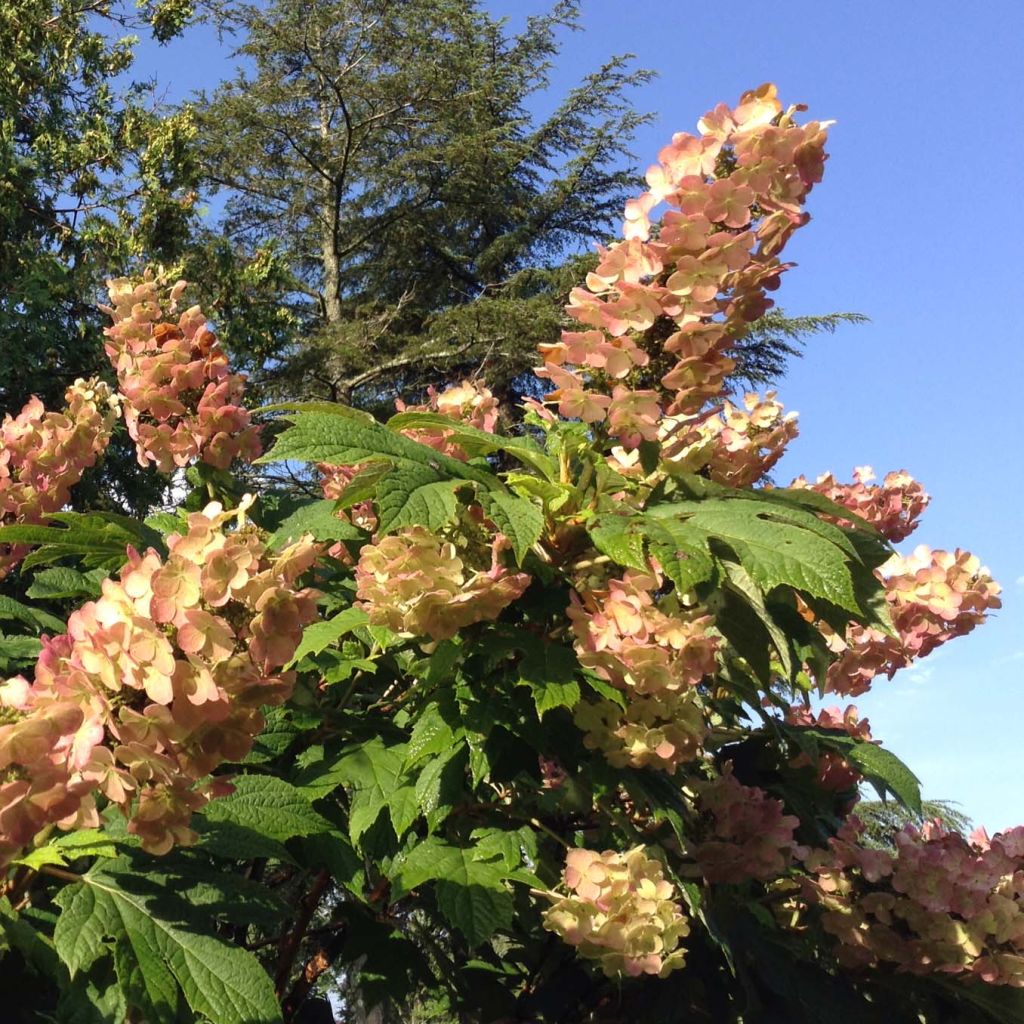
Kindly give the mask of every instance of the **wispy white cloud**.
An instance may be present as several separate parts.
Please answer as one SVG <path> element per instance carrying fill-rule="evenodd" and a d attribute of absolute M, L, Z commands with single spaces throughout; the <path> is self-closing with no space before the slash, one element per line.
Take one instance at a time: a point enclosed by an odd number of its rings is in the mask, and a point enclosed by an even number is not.
<path fill-rule="evenodd" d="M 915 686 L 921 686 L 929 682 L 935 673 L 934 665 L 923 665 L 909 669 L 903 673 L 903 678 L 906 682 Z"/>
<path fill-rule="evenodd" d="M 1000 657 L 994 660 L 993 665 L 996 667 L 1019 661 L 1024 660 L 1024 649 L 1021 649 Z"/>

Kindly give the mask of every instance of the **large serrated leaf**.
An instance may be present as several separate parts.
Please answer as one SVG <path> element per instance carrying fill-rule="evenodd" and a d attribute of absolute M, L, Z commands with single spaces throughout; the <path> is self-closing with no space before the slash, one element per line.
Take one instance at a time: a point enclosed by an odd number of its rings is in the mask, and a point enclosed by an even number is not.
<path fill-rule="evenodd" d="M 648 564 L 644 549 L 644 541 L 637 516 L 605 515 L 593 521 L 589 528 L 590 537 L 598 551 L 610 558 L 619 565 L 640 570 L 648 570 Z"/>
<path fill-rule="evenodd" d="M 436 413 L 428 412 L 403 412 L 392 417 L 387 425 L 393 429 L 418 428 L 443 430 L 449 439 L 459 445 L 472 457 L 490 454 L 496 451 L 503 451 L 539 472 L 548 480 L 554 480 L 558 474 L 554 460 L 542 452 L 533 439 L 527 436 L 511 437 L 492 434 Z"/>
<path fill-rule="evenodd" d="M 846 756 L 864 775 L 867 780 L 878 790 L 880 796 L 884 798 L 886 791 L 891 792 L 901 804 L 919 815 L 922 813 L 920 788 L 920 782 L 910 769 L 891 751 L 872 743 L 857 743 L 847 749 Z"/>
<path fill-rule="evenodd" d="M 883 799 L 889 792 L 904 806 L 919 816 L 922 812 L 920 784 L 916 776 L 894 753 L 875 743 L 855 739 L 844 732 L 814 728 L 787 727 L 783 730 L 790 734 L 798 744 L 805 745 L 808 739 L 821 746 L 837 750 L 862 773 L 865 779 L 873 785 Z"/>
<path fill-rule="evenodd" d="M 307 836 L 332 829 L 330 823 L 313 808 L 307 796 L 300 790 L 279 778 L 262 775 L 246 775 L 234 779 L 235 791 L 230 796 L 214 800 L 203 809 L 202 816 L 209 822 L 226 822 L 251 829 L 274 841 L 281 842 L 296 836 Z"/>
<path fill-rule="evenodd" d="M 6 666 L 12 664 L 23 665 L 34 661 L 38 656 L 42 648 L 40 640 L 34 637 L 20 636 L 13 637 L 0 637 L 0 664 L 6 672 Z"/>
<path fill-rule="evenodd" d="M 791 658 L 789 638 L 773 617 L 765 602 L 764 594 L 742 566 L 729 561 L 723 561 L 721 565 L 728 580 L 727 584 L 747 605 L 757 615 L 771 640 L 784 675 L 788 679 L 792 679 L 795 667 Z"/>
<path fill-rule="evenodd" d="M 451 750 L 457 739 L 456 733 L 451 724 L 444 718 L 437 703 L 431 703 L 424 708 L 417 718 L 408 743 L 406 757 L 406 765 L 410 766 L 425 758 L 432 757 Z"/>
<path fill-rule="evenodd" d="M 58 634 L 65 632 L 65 622 L 44 611 L 33 608 L 4 595 L 0 595 L 0 620 L 9 620 L 18 621 L 37 630 L 47 630 Z"/>
<path fill-rule="evenodd" d="M 80 526 L 73 529 L 15 524 L 10 526 L 0 527 L 0 544 L 26 545 L 36 547 L 22 562 L 22 569 L 48 564 L 68 556 L 78 558 L 85 566 L 108 569 L 117 568 L 126 560 L 126 547 L 136 539 L 120 530 L 90 530 Z"/>
<path fill-rule="evenodd" d="M 579 685 L 575 677 L 579 667 L 578 659 L 571 649 L 560 644 L 551 643 L 527 633 L 519 633 L 517 637 L 524 653 L 519 665 L 520 684 L 530 686 L 538 717 L 557 707 L 575 708 L 581 697 Z"/>
<path fill-rule="evenodd" d="M 456 519 L 457 509 L 455 491 L 463 482 L 459 480 L 444 479 L 436 470 L 426 466 L 403 466 L 389 473 L 378 483 L 376 499 L 379 532 L 384 535 L 409 526 L 422 525 L 435 532 Z"/>
<path fill-rule="evenodd" d="M 487 939 L 497 930 L 511 924 L 513 907 L 511 895 L 502 883 L 508 872 L 504 864 L 494 858 L 495 851 L 458 848 L 437 839 L 429 838 L 417 846 L 403 859 L 393 880 L 395 896 L 404 894 L 430 881 L 435 882 L 438 905 L 453 926 L 462 932 L 471 947 Z M 489 859 L 479 859 L 482 854 Z"/>
<path fill-rule="evenodd" d="M 53 567 L 37 573 L 26 592 L 27 596 L 36 599 L 56 600 L 74 597 L 96 598 L 100 595 L 102 574 L 95 571 L 88 573 L 82 573 L 67 567 Z"/>
<path fill-rule="evenodd" d="M 63 909 L 54 931 L 54 946 L 73 977 L 112 953 L 119 983 L 138 1010 L 155 1022 L 171 1024 L 177 1019 L 177 995 L 179 988 L 190 1008 L 214 1024 L 280 1024 L 281 1014 L 270 979 L 253 955 L 207 932 L 205 923 L 183 900 L 139 876 L 108 869 L 90 871 L 80 882 L 64 888 L 54 900 Z"/>
<path fill-rule="evenodd" d="M 527 553 L 540 538 L 544 528 L 544 515 L 540 508 L 528 499 L 498 492 L 491 492 L 484 496 L 483 503 L 486 513 L 502 533 L 510 540 L 517 562 L 521 565 Z"/>
<path fill-rule="evenodd" d="M 204 852 L 221 859 L 241 861 L 263 858 L 291 864 L 296 862 L 283 844 L 263 834 L 259 829 L 229 821 L 209 821 L 199 814 L 193 819 L 193 827 L 200 837 L 199 848 Z"/>
<path fill-rule="evenodd" d="M 313 799 L 321 799 L 343 784 L 349 791 L 349 835 L 356 844 L 377 819 L 383 809 L 387 807 L 396 833 L 404 832 L 415 818 L 411 804 L 415 802 L 415 789 L 403 773 L 408 749 L 404 744 L 388 746 L 378 736 L 359 746 L 345 750 L 340 755 L 311 764 L 297 775 L 296 782 Z"/>
<path fill-rule="evenodd" d="M 343 636 L 360 626 L 368 622 L 368 614 L 360 608 L 353 606 L 342 610 L 330 619 L 314 623 L 305 628 L 300 642 L 288 667 L 295 664 L 307 655 L 320 653 Z"/>
<path fill-rule="evenodd" d="M 324 542 L 365 539 L 366 534 L 351 523 L 339 517 L 336 511 L 336 501 L 323 499 L 310 502 L 302 505 L 284 519 L 269 538 L 269 545 L 274 551 L 297 541 L 305 534 L 311 534 L 315 540 Z"/>
<path fill-rule="evenodd" d="M 858 556 L 850 554 L 851 545 L 843 532 L 817 520 L 812 530 L 802 519 L 796 523 L 789 515 L 790 510 L 778 505 L 778 511 L 767 502 L 745 499 L 710 499 L 703 501 L 653 506 L 645 515 L 658 519 L 678 519 L 686 529 L 676 534 L 692 537 L 692 544 L 702 543 L 711 551 L 716 543 L 726 546 L 738 559 L 750 575 L 766 593 L 778 586 L 787 586 L 824 599 L 855 614 L 861 614 L 861 607 L 854 590 L 849 563 Z M 838 543 L 820 527 L 836 531 L 844 541 Z"/>
<path fill-rule="evenodd" d="M 714 576 L 714 563 L 702 538 L 695 538 L 686 523 L 666 518 L 659 520 L 646 520 L 643 525 L 650 547 L 651 554 L 657 559 L 665 574 L 681 592 L 688 592 Z"/>
<path fill-rule="evenodd" d="M 494 489 L 503 489 L 503 485 L 490 473 L 445 455 L 428 446 L 416 442 L 377 423 L 348 415 L 340 406 L 337 412 L 312 411 L 299 413 L 291 418 L 291 425 L 279 435 L 270 451 L 257 461 L 265 463 L 279 461 L 321 462 L 333 465 L 354 465 L 374 461 L 389 461 L 398 466 L 425 466 L 436 470 L 439 477 L 473 480 Z"/>

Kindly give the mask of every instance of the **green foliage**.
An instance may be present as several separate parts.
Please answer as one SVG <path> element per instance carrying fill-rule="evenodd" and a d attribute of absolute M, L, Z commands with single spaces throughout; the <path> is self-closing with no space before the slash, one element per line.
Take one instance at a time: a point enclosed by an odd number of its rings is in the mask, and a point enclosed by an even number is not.
<path fill-rule="evenodd" d="M 59 512 L 51 514 L 48 518 L 64 525 L 56 526 L 40 526 L 16 524 L 8 526 L 0 526 L 0 543 L 33 545 L 34 549 L 21 563 L 22 571 L 39 565 L 50 565 L 65 558 L 72 558 L 88 569 L 114 570 L 123 563 L 126 546 L 164 548 L 162 537 L 148 526 L 127 517 L 109 513 L 82 513 Z"/>
<path fill-rule="evenodd" d="M 96 307 L 105 277 L 148 262 L 172 262 L 180 253 L 193 227 L 198 167 L 192 145 L 196 126 L 189 108 L 166 112 L 154 107 L 150 88 L 131 84 L 133 31 L 152 32 L 163 40 L 179 32 L 190 12 L 179 0 L 137 8 L 131 3 L 83 3 L 78 0 L 12 0 L 0 7 L 0 180 L 0 278 L 5 284 L 0 300 L 0 414 L 17 413 L 30 395 L 37 394 L 48 408 L 61 408 L 65 388 L 77 378 L 110 371 L 101 347 L 103 318 Z M 141 514 L 160 494 L 159 482 L 139 469 L 124 431 L 119 431 L 106 461 L 76 492 L 76 501 L 94 508 L 128 507 Z"/>
<path fill-rule="evenodd" d="M 938 821 L 949 830 L 965 835 L 970 831 L 971 821 L 955 802 L 943 800 L 922 800 L 918 811 L 896 801 L 874 801 L 862 800 L 857 807 L 857 816 L 865 824 L 865 839 L 872 846 L 890 849 L 894 848 L 894 836 L 909 824 L 919 829 L 925 822 Z"/>
<path fill-rule="evenodd" d="M 112 956 L 118 988 L 126 1000 L 157 1022 L 173 1024 L 179 1017 L 179 999 L 214 1024 L 274 1024 L 282 1019 L 269 979 L 252 955 L 207 933 L 192 904 L 174 898 L 163 888 L 134 874 L 122 874 L 125 865 L 115 861 L 107 867 L 95 868 L 55 897 L 61 912 L 54 933 L 54 947 L 73 977 Z"/>

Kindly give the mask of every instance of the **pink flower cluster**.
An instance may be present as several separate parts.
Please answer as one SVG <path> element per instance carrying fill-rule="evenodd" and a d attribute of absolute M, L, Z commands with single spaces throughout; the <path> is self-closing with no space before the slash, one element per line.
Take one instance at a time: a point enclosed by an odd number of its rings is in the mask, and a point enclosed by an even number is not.
<path fill-rule="evenodd" d="M 742 409 L 727 400 L 720 412 L 712 415 L 667 419 L 664 426 L 662 455 L 665 460 L 691 472 L 701 471 L 717 483 L 738 488 L 750 486 L 762 479 L 784 454 L 786 446 L 798 435 L 796 413 L 783 414 L 783 405 L 775 399 L 775 391 L 769 391 L 762 397 L 753 393 L 745 395 Z"/>
<path fill-rule="evenodd" d="M 890 678 L 901 668 L 926 655 L 954 637 L 967 634 L 986 619 L 988 612 L 1001 607 L 1000 589 L 975 556 L 959 549 L 953 553 L 931 549 L 921 545 L 909 557 L 895 556 L 881 568 L 888 606 L 898 638 L 888 636 L 875 629 L 854 624 L 848 629 L 845 639 L 832 634 L 828 641 L 840 657 L 829 667 L 826 683 L 827 690 L 838 694 L 855 696 L 867 691 L 875 677 L 884 673 Z"/>
<path fill-rule="evenodd" d="M 690 416 L 721 394 L 725 377 L 735 366 L 727 352 L 772 304 L 765 292 L 777 287 L 785 266 L 776 258 L 791 233 L 808 219 L 801 205 L 822 174 L 826 127 L 814 121 L 801 127 L 792 120 L 796 107 L 784 112 L 771 85 L 744 94 L 735 110 L 721 105 L 699 122 L 699 136 L 679 132 L 646 175 L 650 190 L 626 205 L 625 239 L 601 251 L 601 261 L 582 287 L 572 290 L 567 312 L 589 330 L 566 332 L 559 343 L 540 348 L 544 363 L 537 375 L 550 379 L 556 389 L 547 396 L 563 416 L 606 424 L 627 449 L 657 437 L 661 412 Z M 663 392 L 630 387 L 636 371 L 665 353 L 677 361 L 659 380 Z M 663 201 L 669 206 L 656 239 L 651 239 L 650 212 Z"/>
<path fill-rule="evenodd" d="M 611 764 L 618 766 L 651 767 L 673 772 L 679 764 L 696 758 L 708 730 L 693 688 L 715 671 L 719 639 L 711 630 L 713 617 L 680 609 L 675 595 L 656 603 L 655 595 L 663 583 L 660 573 L 629 571 L 620 579 L 611 579 L 604 585 L 572 593 L 568 612 L 576 639 L 575 645 L 580 664 L 627 694 L 625 710 L 610 700 L 581 703 L 576 714 L 576 723 L 585 733 L 585 746 L 602 751 Z"/>
<path fill-rule="evenodd" d="M 719 638 L 711 631 L 713 617 L 684 611 L 675 606 L 675 597 L 662 601 L 668 611 L 655 602 L 655 593 L 664 583 L 659 573 L 629 571 L 620 579 L 610 579 L 603 588 L 586 589 L 581 595 L 573 591 L 568 612 L 576 639 L 576 649 L 580 663 L 608 682 L 632 695 L 656 694 L 687 690 L 715 671 Z"/>
<path fill-rule="evenodd" d="M 585 733 L 584 744 L 588 749 L 601 750 L 610 764 L 616 767 L 652 768 L 673 773 L 680 764 L 694 760 L 699 756 L 708 731 L 702 710 L 693 690 L 682 692 L 669 691 L 651 695 L 631 695 L 624 710 L 611 700 L 585 701 L 578 706 L 574 718 L 576 725 Z"/>
<path fill-rule="evenodd" d="M 915 530 L 921 516 L 930 502 L 930 497 L 924 490 L 921 484 L 904 471 L 888 473 L 881 484 L 872 484 L 875 474 L 870 466 L 855 467 L 853 484 L 840 484 L 831 473 L 822 474 L 812 485 L 802 475 L 792 482 L 790 487 L 814 490 L 850 510 L 873 526 L 890 542 L 902 541 Z M 845 525 L 849 520 L 837 520 Z"/>
<path fill-rule="evenodd" d="M 711 837 L 695 846 L 695 858 L 704 878 L 713 883 L 739 883 L 748 879 L 771 880 L 784 873 L 794 857 L 804 851 L 793 838 L 800 819 L 785 814 L 782 803 L 758 788 L 743 786 L 728 770 L 713 781 L 699 785 L 700 807 L 711 816 Z"/>
<path fill-rule="evenodd" d="M 823 709 L 815 716 L 807 707 L 789 707 L 785 720 L 790 724 L 827 730 L 842 730 L 852 737 L 863 742 L 871 741 L 870 725 L 867 719 L 860 719 L 856 706 L 848 705 L 844 710 L 836 706 Z M 848 790 L 858 785 L 863 776 L 841 754 L 832 750 L 820 750 L 814 762 L 807 754 L 802 754 L 790 763 L 792 767 L 811 766 L 816 769 L 818 785 L 827 791 L 840 792 Z"/>
<path fill-rule="evenodd" d="M 547 894 L 553 905 L 543 914 L 543 926 L 577 949 L 582 957 L 596 961 L 606 975 L 613 978 L 646 974 L 664 977 L 684 964 L 685 951 L 678 945 L 689 933 L 689 924 L 675 898 L 674 886 L 664 878 L 661 863 L 647 856 L 642 846 L 621 854 L 609 851 L 601 853 L 584 849 L 571 849 L 567 852 L 563 880 L 571 895 Z"/>
<path fill-rule="evenodd" d="M 431 412 L 488 433 L 493 433 L 499 417 L 498 402 L 489 389 L 472 381 L 466 380 L 439 393 L 432 387 L 428 388 L 428 402 L 420 405 L 408 405 L 400 399 L 395 402 L 399 412 Z M 456 443 L 450 440 L 452 432 L 439 427 L 410 427 L 401 430 L 404 435 L 446 454 L 464 461 L 466 457 L 464 450 Z"/>
<path fill-rule="evenodd" d="M 340 466 L 321 463 L 316 465 L 321 474 L 320 485 L 325 498 L 329 500 L 338 500 L 360 470 L 362 466 Z M 336 514 L 339 518 L 349 521 L 360 528 L 371 532 L 375 531 L 378 523 L 375 507 L 371 500 L 365 500 L 353 504 L 347 511 L 339 510 Z M 344 561 L 351 559 L 343 545 L 339 544 L 329 550 L 329 554 Z"/>
<path fill-rule="evenodd" d="M 426 636 L 435 641 L 450 638 L 467 625 L 497 618 L 505 607 L 522 595 L 532 579 L 528 574 L 511 572 L 502 565 L 501 554 L 508 546 L 508 540 L 499 533 L 490 547 L 490 567 L 474 567 L 470 551 L 458 552 L 454 544 L 437 537 L 423 526 L 413 526 L 363 547 L 356 569 L 357 598 L 372 622 L 409 636 Z"/>
<path fill-rule="evenodd" d="M 849 967 L 870 967 L 885 961 L 913 973 L 947 972 L 992 983 L 1024 987 L 1024 826 L 990 838 L 981 830 L 969 840 L 932 822 L 919 831 L 909 826 L 895 837 L 896 853 L 865 848 L 858 843 L 859 822 L 853 817 L 826 850 L 814 850 L 804 859 L 810 875 L 801 882 L 805 896 L 822 910 L 823 927 L 838 940 L 840 961 Z"/>
<path fill-rule="evenodd" d="M 0 426 L 0 526 L 17 523 L 40 524 L 51 513 L 60 510 L 69 500 L 71 488 L 80 480 L 85 470 L 94 465 L 105 450 L 117 418 L 117 403 L 106 383 L 78 380 L 66 390 L 66 408 L 61 412 L 48 412 L 37 398 L 31 398 L 16 417 L 6 416 Z M 0 545 L 0 580 L 26 555 L 27 547 Z"/>
<path fill-rule="evenodd" d="M 122 808 L 145 850 L 158 854 L 195 839 L 188 826 L 192 813 L 212 796 L 226 791 L 223 782 L 202 782 L 221 762 L 243 759 L 263 724 L 260 705 L 280 703 L 290 695 L 294 674 L 280 671 L 295 653 L 304 625 L 316 618 L 313 590 L 296 590 L 296 580 L 315 560 L 319 550 L 308 537 L 276 556 L 269 553 L 254 529 L 244 524 L 244 508 L 227 514 L 215 503 L 189 516 L 187 532 L 169 537 L 166 562 L 151 550 L 142 556 L 131 549 L 119 580 L 105 579 L 101 597 L 71 614 L 67 634 L 45 640 L 32 683 L 18 676 L 0 688 L 0 859 L 9 860 L 46 826 L 87 827 L 97 825 L 96 794 Z M 237 516 L 240 527 L 228 533 L 224 525 Z"/>
<path fill-rule="evenodd" d="M 257 427 L 251 425 L 248 411 L 241 405 L 245 377 L 230 372 L 226 356 L 198 306 L 190 307 L 173 322 L 164 319 L 174 313 L 186 283 L 180 280 L 170 291 L 165 310 L 161 283 L 148 275 L 139 283 L 124 278 L 108 281 L 111 307 L 103 307 L 113 318 L 113 325 L 106 329 L 105 349 L 116 371 L 128 430 L 136 445 L 139 464 L 152 464 L 166 474 L 198 458 L 214 467 L 226 469 L 235 458 L 251 460 L 261 452 Z"/>

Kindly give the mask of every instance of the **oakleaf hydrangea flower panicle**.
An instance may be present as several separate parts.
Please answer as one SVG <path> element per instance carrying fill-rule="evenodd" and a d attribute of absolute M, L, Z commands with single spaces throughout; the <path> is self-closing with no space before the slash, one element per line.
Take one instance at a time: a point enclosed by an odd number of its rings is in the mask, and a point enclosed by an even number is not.
<path fill-rule="evenodd" d="M 809 219 L 802 205 L 823 171 L 826 126 L 815 121 L 801 126 L 794 121 L 795 108 L 784 111 L 771 85 L 744 94 L 737 108 L 720 106 L 699 121 L 699 134 L 678 133 L 647 172 L 649 191 L 626 204 L 624 239 L 599 252 L 600 261 L 583 286 L 572 290 L 567 312 L 586 329 L 565 332 L 558 343 L 540 347 L 545 366 L 536 372 L 555 386 L 546 401 L 557 405 L 562 416 L 603 424 L 628 449 L 657 438 L 662 415 L 691 416 L 722 394 L 726 378 L 736 365 L 728 353 L 772 303 L 767 296 L 787 268 L 777 257 L 791 233 Z M 660 390 L 636 388 L 637 371 L 653 364 L 658 366 Z M 656 238 L 651 238 L 651 211 L 663 201 L 668 207 Z"/>
<path fill-rule="evenodd" d="M 440 392 L 431 386 L 427 390 L 428 402 L 417 405 L 408 405 L 402 400 L 395 401 L 398 412 L 430 412 L 488 433 L 493 433 L 499 418 L 499 403 L 488 388 L 471 380 L 465 380 Z M 424 444 L 452 457 L 465 461 L 467 457 L 462 447 L 452 440 L 453 432 L 440 427 L 417 427 L 402 428 L 401 432 L 412 439 Z"/>
<path fill-rule="evenodd" d="M 802 880 L 803 895 L 821 910 L 823 928 L 837 940 L 839 961 L 851 968 L 874 967 L 883 961 L 915 974 L 942 972 L 996 984 L 1024 987 L 1024 828 L 1017 828 L 990 838 L 981 830 L 969 839 L 931 822 L 919 830 L 909 826 L 895 836 L 895 852 L 867 848 L 859 844 L 860 823 L 853 817 L 825 850 L 812 850 L 804 859 L 809 875 Z"/>
<path fill-rule="evenodd" d="M 925 656 L 952 638 L 966 634 L 985 621 L 988 613 L 1001 607 L 1000 588 L 975 556 L 959 549 L 951 553 L 921 545 L 908 557 L 895 555 L 877 572 L 885 586 L 887 603 L 898 639 L 871 628 L 852 623 L 845 638 L 837 637 L 822 626 L 839 657 L 829 668 L 826 683 L 829 692 L 854 696 L 867 691 L 876 676 L 884 674 L 890 678 L 900 669 Z"/>
<path fill-rule="evenodd" d="M 689 933 L 689 924 L 675 898 L 675 887 L 664 877 L 661 863 L 647 856 L 642 846 L 622 854 L 573 848 L 567 852 L 563 880 L 569 895 L 547 893 L 552 904 L 543 914 L 544 927 L 575 947 L 582 957 L 596 961 L 608 977 L 655 975 L 663 977 L 684 965 L 685 952 L 679 944 Z"/>
<path fill-rule="evenodd" d="M 716 669 L 716 653 L 721 639 L 712 630 L 714 621 L 711 615 L 682 609 L 673 595 L 667 610 L 662 610 L 667 601 L 656 602 L 655 595 L 663 583 L 660 573 L 629 570 L 621 579 L 609 579 L 603 586 L 572 593 L 568 613 L 576 640 L 576 650 L 581 664 L 628 694 L 655 694 L 685 690 L 698 684 Z"/>
<path fill-rule="evenodd" d="M 108 281 L 111 306 L 102 308 L 112 317 L 113 325 L 106 329 L 105 350 L 116 371 L 129 433 L 136 444 L 138 460 L 143 467 L 153 464 L 165 474 L 199 459 L 217 468 L 227 468 L 235 458 L 250 460 L 261 454 L 258 432 L 242 403 L 244 376 L 229 371 L 227 358 L 198 305 L 185 310 L 175 321 L 171 319 L 187 283 L 176 282 L 165 301 L 163 282 L 148 273 L 140 282 L 125 278 Z"/>
<path fill-rule="evenodd" d="M 584 745 L 589 749 L 601 750 L 610 764 L 616 767 L 652 768 L 673 773 L 679 765 L 696 759 L 702 751 L 702 746 L 708 731 L 701 708 L 692 690 L 684 692 L 667 691 L 655 694 L 629 696 L 625 710 L 611 700 L 592 702 L 584 701 L 578 706 L 574 718 L 576 725 L 585 732 Z"/>
<path fill-rule="evenodd" d="M 785 872 L 794 857 L 804 851 L 793 838 L 800 819 L 784 813 L 783 803 L 757 787 L 745 787 L 728 770 L 713 781 L 699 785 L 700 807 L 711 816 L 711 837 L 695 847 L 695 857 L 702 874 L 709 882 L 737 883 L 750 879 L 766 881 L 777 878 Z"/>
<path fill-rule="evenodd" d="M 684 418 L 667 418 L 662 431 L 663 459 L 689 472 L 702 472 L 713 481 L 731 487 L 748 487 L 760 481 L 774 466 L 783 455 L 787 446 L 798 434 L 796 413 L 783 413 L 783 405 L 775 399 L 776 392 L 769 391 L 763 397 L 750 392 L 743 398 L 743 409 L 727 401 L 715 415 Z"/>
<path fill-rule="evenodd" d="M 802 476 L 791 482 L 790 487 L 814 490 L 848 509 L 873 526 L 889 541 L 895 543 L 908 537 L 917 527 L 920 518 L 930 502 L 930 497 L 919 482 L 903 470 L 888 473 L 881 484 L 872 484 L 875 475 L 870 465 L 854 469 L 854 483 L 841 485 L 831 473 L 822 474 L 812 485 Z M 837 520 L 843 525 L 850 525 L 850 520 Z"/>
<path fill-rule="evenodd" d="M 69 501 L 71 489 L 78 483 L 86 469 L 94 465 L 107 447 L 118 413 L 117 400 L 106 384 L 95 380 L 87 381 L 79 379 L 65 391 L 66 408 L 61 412 L 47 411 L 37 398 L 31 398 L 16 417 L 7 415 L 0 425 L 0 526 L 18 523 L 37 524 L 43 522 L 49 513 L 58 511 Z M 0 544 L 0 580 L 25 556 L 26 548 Z"/>
<path fill-rule="evenodd" d="M 502 554 L 508 546 L 508 540 L 498 533 L 490 548 L 490 566 L 482 565 L 482 559 L 475 564 L 470 550 L 457 550 L 455 544 L 437 537 L 423 526 L 412 526 L 363 547 L 356 569 L 357 596 L 361 607 L 367 612 L 371 623 L 385 626 L 405 636 L 428 637 L 434 641 L 450 638 L 469 624 L 496 619 L 508 605 L 522 595 L 531 581 L 529 574 L 510 572 L 502 563 Z"/>
<path fill-rule="evenodd" d="M 167 560 L 151 550 L 142 555 L 132 550 L 118 580 L 104 580 L 101 597 L 71 614 L 66 634 L 44 641 L 32 683 L 17 677 L 0 687 L 0 856 L 10 857 L 48 824 L 83 827 L 97 824 L 96 794 L 122 809 L 144 849 L 158 854 L 195 839 L 188 823 L 193 812 L 214 796 L 230 790 L 222 781 L 202 782 L 223 762 L 244 759 L 263 724 L 261 705 L 282 703 L 290 694 L 295 675 L 281 670 L 296 651 L 304 626 L 316 617 L 314 591 L 297 588 L 296 581 L 318 555 L 320 549 L 307 537 L 277 555 L 269 551 L 253 528 L 244 524 L 244 508 L 228 513 L 215 503 L 189 517 L 186 531 L 169 537 Z M 226 529 L 232 518 L 240 521 L 237 530 Z"/>

